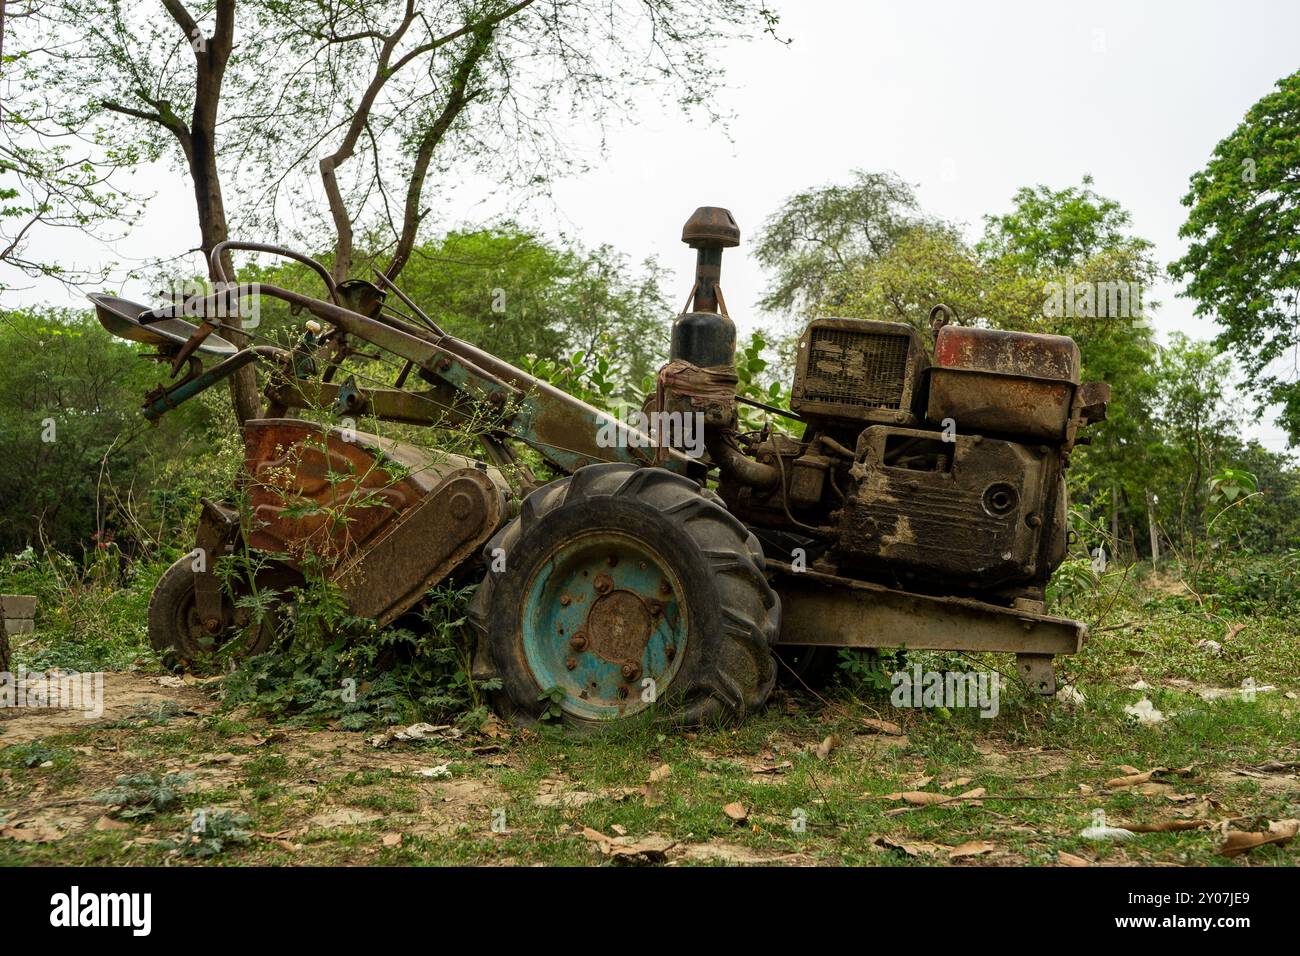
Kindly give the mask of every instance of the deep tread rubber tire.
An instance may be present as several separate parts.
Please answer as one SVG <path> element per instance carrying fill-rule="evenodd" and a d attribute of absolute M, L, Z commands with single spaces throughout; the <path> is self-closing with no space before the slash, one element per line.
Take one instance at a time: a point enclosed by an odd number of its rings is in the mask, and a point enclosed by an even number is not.
<path fill-rule="evenodd" d="M 764 576 L 765 561 L 759 541 L 728 511 L 716 495 L 688 479 L 662 469 L 621 464 L 597 464 L 537 490 L 524 501 L 520 514 L 487 543 L 482 555 L 489 570 L 470 605 L 469 618 L 487 648 L 503 687 L 496 697 L 497 709 L 515 720 L 533 724 L 546 707 L 538 698 L 543 691 L 527 666 L 521 631 L 521 613 L 528 583 L 559 542 L 596 529 L 623 532 L 653 545 L 683 582 L 690 625 L 682 666 L 659 698 L 656 718 L 682 726 L 738 721 L 764 706 L 777 678 L 771 648 L 780 628 L 780 602 Z M 611 726 L 619 720 L 589 720 L 565 713 L 566 724 L 587 728 Z M 493 555 L 505 554 L 505 570 L 493 571 Z"/>

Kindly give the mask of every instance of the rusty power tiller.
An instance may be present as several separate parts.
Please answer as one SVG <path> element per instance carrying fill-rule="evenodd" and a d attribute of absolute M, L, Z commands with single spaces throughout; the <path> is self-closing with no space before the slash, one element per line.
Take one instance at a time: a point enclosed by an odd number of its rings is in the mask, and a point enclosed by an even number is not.
<path fill-rule="evenodd" d="M 354 614 L 385 625 L 419 608 L 438 582 L 481 579 L 468 614 L 477 634 L 473 676 L 493 683 L 498 709 L 519 721 L 534 720 L 556 702 L 571 725 L 598 727 L 646 713 L 681 724 L 743 717 L 764 706 L 782 664 L 807 681 L 843 648 L 892 648 L 1013 653 L 1020 674 L 1040 693 L 1054 693 L 1053 656 L 1080 650 L 1086 626 L 1044 613 L 1044 586 L 1067 552 L 1065 466 L 1085 424 L 1104 419 L 1108 386 L 1080 383 L 1080 351 L 1069 337 L 959 327 L 943 305 L 931 312 L 932 344 L 907 324 L 844 318 L 814 319 L 801 335 L 789 413 L 775 408 L 796 434 L 739 429 L 734 329 L 719 284 L 722 250 L 739 244 L 739 230 L 728 210 L 703 206 L 686 222 L 681 239 L 698 252 L 692 306 L 673 322 L 670 357 L 642 419 L 668 425 L 648 435 L 446 332 L 389 280 L 335 282 L 319 263 L 280 247 L 227 241 L 211 251 L 218 291 L 154 309 L 110 295 L 92 295 L 101 322 L 116 335 L 153 345 L 179 380 L 148 395 L 143 414 L 151 420 L 252 362 L 262 363 L 267 382 L 265 415 L 244 425 L 246 460 L 238 502 L 203 500 L 195 549 L 162 576 L 150 604 L 148 628 L 152 645 L 174 664 L 191 664 L 216 648 L 261 653 L 275 640 L 278 615 L 251 611 L 250 593 L 290 595 L 310 568 L 325 569 Z M 295 347 L 237 346 L 218 334 L 251 294 L 278 299 L 313 316 Z M 243 288 L 220 269 L 226 250 L 271 252 L 303 262 L 318 273 L 328 294 L 320 299 L 266 284 Z M 483 460 L 423 449 L 354 430 L 359 418 L 470 431 L 483 448 Z M 392 386 L 369 388 L 345 373 L 349 358 L 379 353 L 402 367 Z M 218 576 L 221 556 L 254 555 L 255 574 Z M 692 422 L 702 426 L 704 454 L 664 439 L 689 433 Z M 298 409 L 334 410 L 337 428 L 290 416 Z M 535 477 L 538 455 L 554 480 Z"/>

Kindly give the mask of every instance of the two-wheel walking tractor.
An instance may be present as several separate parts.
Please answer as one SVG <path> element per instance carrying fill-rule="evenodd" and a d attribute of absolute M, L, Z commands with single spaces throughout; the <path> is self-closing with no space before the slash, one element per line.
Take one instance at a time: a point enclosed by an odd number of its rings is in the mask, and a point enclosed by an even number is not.
<path fill-rule="evenodd" d="M 497 709 L 517 720 L 532 721 L 557 702 L 567 723 L 594 727 L 645 714 L 682 724 L 741 718 L 763 707 L 782 667 L 807 681 L 844 647 L 1014 653 L 1019 674 L 1039 693 L 1055 692 L 1053 657 L 1079 651 L 1086 626 L 1045 613 L 1044 586 L 1067 552 L 1065 468 L 1085 424 L 1104 419 L 1108 386 L 1080 382 L 1080 350 L 1066 337 L 959 326 L 937 305 L 926 333 L 896 322 L 838 318 L 812 320 L 800 338 L 789 409 L 766 409 L 781 428 L 742 429 L 737 392 L 735 330 L 719 286 L 722 249 L 739 244 L 739 230 L 728 211 L 705 206 L 691 215 L 681 238 L 698 252 L 691 308 L 673 321 L 670 359 L 643 411 L 623 422 L 445 331 L 389 280 L 335 282 L 318 263 L 279 247 L 231 242 L 212 249 L 218 291 L 153 308 L 108 295 L 92 295 L 101 322 L 116 335 L 151 344 L 180 380 L 149 394 L 143 413 L 151 420 L 254 361 L 265 378 L 265 413 L 242 426 L 246 452 L 238 500 L 204 500 L 194 551 L 161 578 L 149 608 L 149 640 L 168 661 L 182 666 L 237 640 L 242 653 L 264 652 L 276 639 L 276 615 L 258 613 L 250 588 L 284 596 L 312 570 L 336 584 L 352 615 L 387 624 L 417 609 L 439 582 L 481 577 L 468 614 L 477 635 L 473 676 L 495 679 Z M 272 285 L 240 286 L 220 268 L 227 250 L 269 251 L 304 262 L 319 274 L 327 294 L 319 299 Z M 251 294 L 283 301 L 313 318 L 296 346 L 236 345 L 230 317 Z M 358 420 L 462 430 L 483 448 L 479 460 L 357 431 Z M 401 372 L 382 384 L 348 373 L 349 364 L 380 356 Z M 236 553 L 255 556 L 250 574 L 219 576 L 220 560 Z M 290 416 L 306 409 L 333 411 L 337 425 Z"/>

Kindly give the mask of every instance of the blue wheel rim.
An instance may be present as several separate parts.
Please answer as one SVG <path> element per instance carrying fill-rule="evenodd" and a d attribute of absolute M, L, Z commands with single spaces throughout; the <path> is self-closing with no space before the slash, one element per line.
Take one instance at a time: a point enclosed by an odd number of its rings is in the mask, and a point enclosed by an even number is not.
<path fill-rule="evenodd" d="M 601 531 L 575 537 L 552 548 L 528 583 L 520 613 L 520 633 L 526 662 L 543 695 L 558 687 L 565 693 L 559 707 L 573 717 L 597 721 L 628 717 L 652 707 L 666 692 L 684 661 L 689 626 L 681 581 L 657 550 L 644 541 L 623 532 Z"/>

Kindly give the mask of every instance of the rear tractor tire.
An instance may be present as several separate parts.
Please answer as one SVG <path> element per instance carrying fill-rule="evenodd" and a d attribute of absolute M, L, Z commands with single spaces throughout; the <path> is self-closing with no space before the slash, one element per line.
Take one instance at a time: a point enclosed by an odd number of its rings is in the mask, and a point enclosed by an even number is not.
<path fill-rule="evenodd" d="M 488 571 L 470 606 L 470 617 L 501 686 L 495 700 L 502 714 L 527 724 L 558 715 L 569 726 L 587 729 L 609 727 L 627 718 L 647 715 L 682 727 L 739 720 L 763 707 L 777 677 L 771 646 L 779 631 L 781 604 L 764 576 L 764 557 L 758 540 L 710 493 L 691 480 L 662 469 L 599 463 L 537 490 L 523 504 L 521 514 L 498 533 L 483 550 Z"/>

